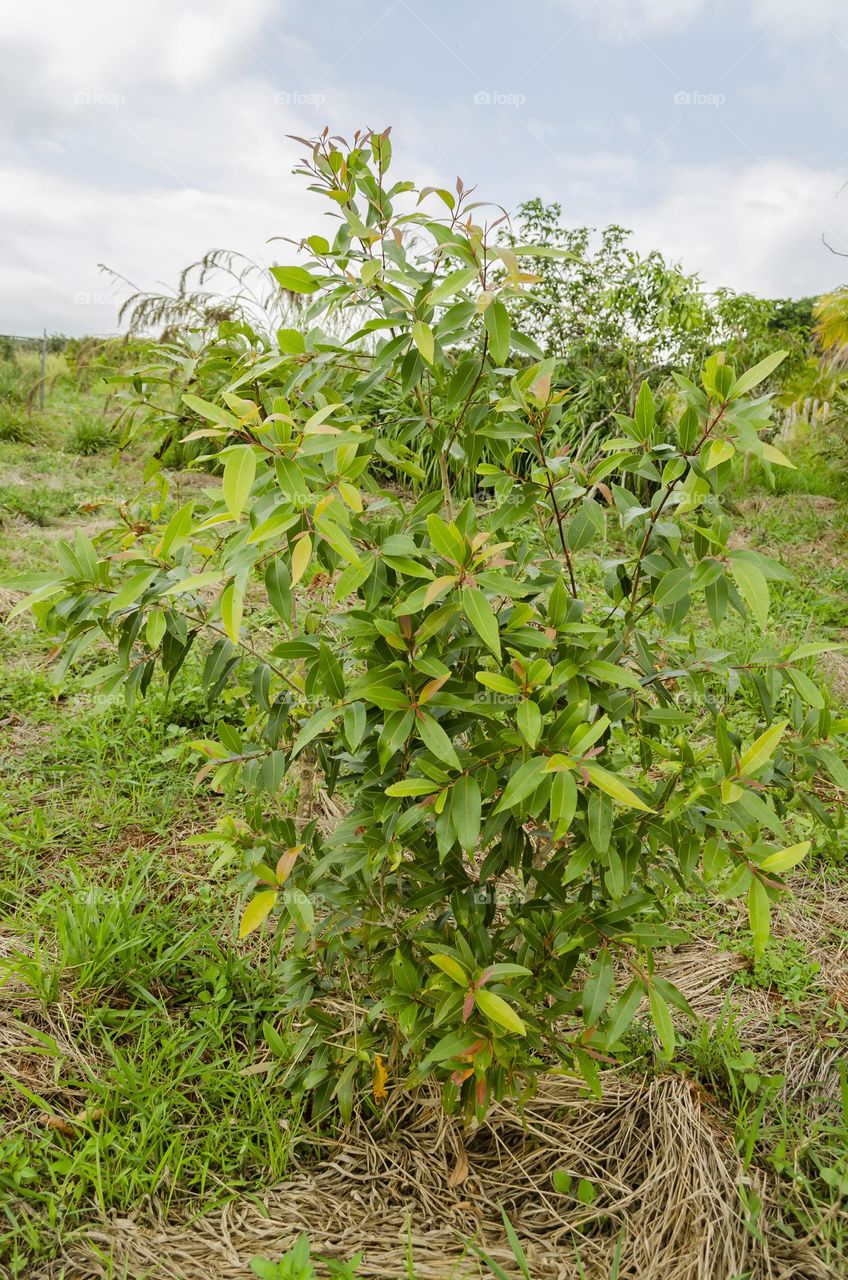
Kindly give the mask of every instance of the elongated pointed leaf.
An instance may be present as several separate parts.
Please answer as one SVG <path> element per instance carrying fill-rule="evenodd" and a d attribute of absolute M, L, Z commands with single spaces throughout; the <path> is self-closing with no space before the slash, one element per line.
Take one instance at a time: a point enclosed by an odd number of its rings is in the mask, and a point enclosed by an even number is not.
<path fill-rule="evenodd" d="M 768 855 L 760 864 L 762 870 L 781 873 L 792 868 L 802 861 L 810 851 L 812 841 L 808 840 Z"/>
<path fill-rule="evenodd" d="M 411 334 L 413 342 L 423 358 L 428 364 L 432 364 L 434 359 L 435 345 L 433 333 L 429 326 L 426 322 L 419 320 L 414 322 L 411 328 Z"/>
<path fill-rule="evenodd" d="M 637 796 L 620 778 L 597 765 L 589 764 L 584 767 L 591 782 L 596 786 L 621 804 L 650 813 L 655 811 Z"/>
<path fill-rule="evenodd" d="M 292 747 L 291 756 L 292 760 L 312 740 L 332 726 L 341 713 L 341 709 L 335 708 L 326 708 L 316 712 L 308 719 L 295 739 Z"/>
<path fill-rule="evenodd" d="M 663 1050 L 662 1056 L 669 1060 L 674 1052 L 675 1042 L 675 1033 L 671 1014 L 667 1003 L 656 989 L 652 986 L 649 991 L 649 1003 L 651 1015 Z"/>
<path fill-rule="evenodd" d="M 480 788 L 475 778 L 469 775 L 463 775 L 453 786 L 451 796 L 451 819 L 461 847 L 467 853 L 473 852 L 476 848 L 481 826 L 481 795 Z"/>
<path fill-rule="evenodd" d="M 416 732 L 432 754 L 437 760 L 458 770 L 462 767 L 452 743 L 442 727 L 433 717 L 426 713 L 420 712 L 415 719 L 415 726 Z"/>
<path fill-rule="evenodd" d="M 239 938 L 244 938 L 261 924 L 269 914 L 277 901 L 278 893 L 276 889 L 268 889 L 255 894 L 250 900 L 245 908 L 241 918 L 239 930 Z"/>
<path fill-rule="evenodd" d="M 526 1035 L 526 1026 L 520 1017 L 504 999 L 482 987 L 475 992 L 475 1003 L 484 1015 L 497 1025 L 506 1030 L 522 1036 Z"/>
<path fill-rule="evenodd" d="M 501 650 L 499 630 L 497 618 L 487 597 L 477 587 L 465 587 L 462 591 L 462 607 L 466 617 L 473 628 L 497 659 L 501 660 Z"/>
<path fill-rule="evenodd" d="M 754 774 L 768 762 L 775 752 L 788 725 L 788 721 L 783 721 L 773 725 L 768 729 L 744 752 L 739 761 L 739 773 L 741 777 L 748 777 Z"/>
<path fill-rule="evenodd" d="M 761 880 L 755 876 L 752 880 L 748 890 L 748 904 L 749 918 L 755 955 L 761 955 L 765 948 L 770 933 L 770 906 L 767 890 Z"/>
<path fill-rule="evenodd" d="M 489 347 L 492 358 L 496 365 L 504 365 L 509 358 L 510 342 L 510 321 L 509 314 L 503 303 L 496 299 L 484 311 L 484 324 L 489 337 Z"/>
<path fill-rule="evenodd" d="M 730 388 L 729 398 L 735 398 L 746 393 L 770 376 L 773 371 L 781 364 L 788 354 L 786 350 L 780 350 L 770 354 L 757 364 L 740 375 Z"/>
<path fill-rule="evenodd" d="M 312 551 L 312 540 L 309 534 L 303 534 L 296 543 L 291 558 L 291 586 L 293 587 L 302 579 L 311 559 Z"/>
<path fill-rule="evenodd" d="M 225 504 L 233 520 L 239 521 L 255 477 L 256 462 L 253 450 L 249 445 L 236 447 L 228 453 L 225 464 L 223 478 L 223 491 Z"/>
<path fill-rule="evenodd" d="M 225 589 L 221 598 L 221 616 L 225 631 L 233 644 L 237 644 L 240 636 L 244 600 L 243 593 L 234 583 L 230 583 Z"/>
<path fill-rule="evenodd" d="M 497 806 L 495 812 L 500 812 L 505 809 L 511 808 L 525 799 L 535 790 L 545 773 L 546 761 L 545 756 L 538 756 L 522 764 L 510 779 Z"/>
<path fill-rule="evenodd" d="M 747 561 L 731 558 L 731 572 L 743 599 L 761 628 L 765 628 L 768 619 L 769 607 L 769 593 L 768 582 L 761 570 Z"/>

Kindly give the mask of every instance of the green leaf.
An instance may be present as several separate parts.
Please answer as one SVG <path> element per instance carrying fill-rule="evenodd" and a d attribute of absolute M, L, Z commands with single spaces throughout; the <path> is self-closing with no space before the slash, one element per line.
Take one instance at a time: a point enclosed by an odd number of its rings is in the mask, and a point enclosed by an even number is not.
<path fill-rule="evenodd" d="M 110 616 L 132 605 L 144 592 L 160 571 L 156 568 L 146 568 L 124 582 L 111 601 L 108 612 Z"/>
<path fill-rule="evenodd" d="M 613 963 L 609 950 L 605 947 L 599 953 L 592 965 L 583 989 L 583 1017 L 587 1028 L 596 1025 L 608 1001 L 613 986 Z"/>
<path fill-rule="evenodd" d="M 638 394 L 635 409 L 635 419 L 639 432 L 639 438 L 643 441 L 649 441 L 655 422 L 655 403 L 651 389 L 647 381 L 643 381 Z"/>
<path fill-rule="evenodd" d="M 692 581 L 692 573 L 689 566 L 670 570 L 660 578 L 654 597 L 654 603 L 659 606 L 671 605 L 682 599 L 690 592 Z"/>
<path fill-rule="evenodd" d="M 303 473 L 301 469 L 293 459 L 286 457 L 280 457 L 275 460 L 275 473 L 279 489 L 288 502 L 302 508 L 309 501 L 310 490 Z"/>
<path fill-rule="evenodd" d="M 438 789 L 437 784 L 432 779 L 417 777 L 408 777 L 400 781 L 392 784 L 386 788 L 385 793 L 388 797 L 400 798 L 421 796 L 431 794 Z M 405 716 L 406 712 L 400 714 Z"/>
<path fill-rule="evenodd" d="M 167 595 L 191 591 L 195 592 L 203 588 L 218 584 L 223 576 L 223 572 L 207 571 L 189 575 L 169 585 L 162 594 Z"/>
<path fill-rule="evenodd" d="M 320 734 L 330 728 L 341 713 L 341 708 L 326 708 L 316 712 L 305 722 L 294 741 L 291 752 L 292 761 L 305 746 Z"/>
<path fill-rule="evenodd" d="M 650 813 L 655 811 L 643 801 L 617 776 L 597 765 L 587 764 L 583 766 L 592 783 L 621 804 Z"/>
<path fill-rule="evenodd" d="M 437 952 L 433 952 L 430 957 L 432 962 L 458 985 L 464 988 L 468 987 L 470 980 L 469 976 L 460 963 L 452 956 Z"/>
<path fill-rule="evenodd" d="M 730 570 L 743 599 L 761 628 L 764 629 L 767 623 L 769 610 L 769 593 L 768 582 L 761 570 L 749 562 L 731 557 Z"/>
<path fill-rule="evenodd" d="M 477 267 L 466 267 L 452 272 L 448 275 L 428 295 L 428 302 L 432 305 L 438 305 L 470 284 L 478 275 Z"/>
<path fill-rule="evenodd" d="M 570 827 L 576 808 L 578 795 L 575 777 L 573 772 L 568 770 L 561 770 L 554 773 L 552 780 L 549 807 L 551 821 L 554 826 L 554 833 L 556 838 L 560 838 Z"/>
<path fill-rule="evenodd" d="M 663 1050 L 662 1057 L 668 1060 L 672 1057 L 675 1045 L 675 1032 L 670 1011 L 666 1002 L 653 985 L 649 989 L 649 1003 L 651 1015 Z"/>
<path fill-rule="evenodd" d="M 459 770 L 461 766 L 459 759 L 453 745 L 442 727 L 434 718 L 427 713 L 419 710 L 416 714 L 415 721 L 416 732 L 433 756 L 439 761 Z"/>
<path fill-rule="evenodd" d="M 195 501 L 191 500 L 179 508 L 172 516 L 168 523 L 162 536 L 159 553 L 163 557 L 167 557 L 170 551 L 185 542 L 190 532 L 194 505 Z"/>
<path fill-rule="evenodd" d="M 489 305 L 484 314 L 484 324 L 489 337 L 489 348 L 495 365 L 504 365 L 509 358 L 510 340 L 510 321 L 509 314 L 503 303 L 496 299 Z"/>
<path fill-rule="evenodd" d="M 236 446 L 227 454 L 223 477 L 223 492 L 225 504 L 233 520 L 239 521 L 255 477 L 256 462 L 252 446 Z"/>
<path fill-rule="evenodd" d="M 477 681 L 492 691 L 505 695 L 515 697 L 520 696 L 521 688 L 516 682 L 500 674 L 480 671 L 475 676 Z"/>
<path fill-rule="evenodd" d="M 784 672 L 795 688 L 801 698 L 807 705 L 819 710 L 825 706 L 825 699 L 822 692 L 806 673 L 794 668 L 789 668 Z"/>
<path fill-rule="evenodd" d="M 487 597 L 476 587 L 463 587 L 461 594 L 463 611 L 472 627 L 498 660 L 502 659 L 499 630 L 497 618 Z"/>
<path fill-rule="evenodd" d="M 810 851 L 812 841 L 808 840 L 779 851 L 774 852 L 767 856 L 760 864 L 760 868 L 765 871 L 772 871 L 780 873 L 790 869 L 802 861 Z"/>
<path fill-rule="evenodd" d="M 433 364 L 435 350 L 434 335 L 429 325 L 421 320 L 416 320 L 411 327 L 411 334 L 413 342 L 425 361 L 429 364 Z"/>
<path fill-rule="evenodd" d="M 755 956 L 761 955 L 765 948 L 770 933 L 770 906 L 767 890 L 761 880 L 755 876 L 752 880 L 748 890 L 748 905 L 749 917 Z"/>
<path fill-rule="evenodd" d="M 739 776 L 746 778 L 757 772 L 773 755 L 788 725 L 789 721 L 783 721 L 773 725 L 768 729 L 744 752 L 739 761 Z"/>
<path fill-rule="evenodd" d="M 284 896 L 285 904 L 291 918 L 297 927 L 304 932 L 311 932 L 314 925 L 314 909 L 308 895 L 301 890 L 293 889 L 285 891 Z"/>
<path fill-rule="evenodd" d="M 221 616 L 225 631 L 233 644 L 237 644 L 240 636 L 244 600 L 243 593 L 234 583 L 230 583 L 225 589 L 222 595 L 220 604 Z"/>
<path fill-rule="evenodd" d="M 283 289 L 293 293 L 306 294 L 316 291 L 320 286 L 318 281 L 314 279 L 305 268 L 298 266 L 275 266 L 271 268 L 271 273 Z"/>
<path fill-rule="evenodd" d="M 546 760 L 545 756 L 540 756 L 523 763 L 511 777 L 495 810 L 496 813 L 515 806 L 535 791 L 545 772 Z"/>
<path fill-rule="evenodd" d="M 454 784 L 451 795 L 451 820 L 461 847 L 467 853 L 473 853 L 476 848 L 481 826 L 481 794 L 479 785 L 474 777 L 464 774 Z"/>
<path fill-rule="evenodd" d="M 238 426 L 238 418 L 221 407 L 190 393 L 185 393 L 182 397 L 183 402 L 201 416 L 223 427 L 228 431 L 234 431 Z"/>
<path fill-rule="evenodd" d="M 288 567 L 282 557 L 278 557 L 268 562 L 265 572 L 265 584 L 269 601 L 274 610 L 284 621 L 290 625 L 292 620 L 292 606 L 291 577 Z"/>
<path fill-rule="evenodd" d="M 619 1041 L 633 1020 L 644 996 L 643 984 L 634 978 L 613 1006 L 608 1023 L 605 1029 L 605 1041 L 608 1046 L 612 1046 Z"/>
<path fill-rule="evenodd" d="M 741 374 L 731 386 L 728 399 L 736 398 L 747 393 L 767 378 L 781 364 L 788 354 L 787 350 L 780 350 L 770 354 L 752 368 Z"/>
<path fill-rule="evenodd" d="M 480 1011 L 495 1024 L 508 1031 L 522 1036 L 526 1036 L 526 1027 L 523 1021 L 505 1000 L 496 994 L 481 987 L 475 993 L 475 1002 Z"/>
<path fill-rule="evenodd" d="M 311 559 L 312 553 L 312 540 L 309 534 L 305 533 L 299 537 L 294 546 L 291 556 L 290 582 L 291 587 L 295 587 L 304 575 Z"/>
<path fill-rule="evenodd" d="M 429 538 L 439 555 L 458 566 L 464 562 L 466 551 L 465 540 L 455 524 L 447 524 L 435 514 L 430 514 L 426 521 Z"/>
<path fill-rule="evenodd" d="M 775 465 L 790 469 L 797 469 L 796 464 L 791 461 L 782 451 L 769 443 L 761 442 L 760 451 L 760 455 L 763 460 Z"/>
<path fill-rule="evenodd" d="M 540 710 L 536 703 L 529 699 L 519 703 L 516 714 L 516 722 L 520 733 L 531 749 L 535 748 L 541 735 L 542 727 L 542 718 Z"/>

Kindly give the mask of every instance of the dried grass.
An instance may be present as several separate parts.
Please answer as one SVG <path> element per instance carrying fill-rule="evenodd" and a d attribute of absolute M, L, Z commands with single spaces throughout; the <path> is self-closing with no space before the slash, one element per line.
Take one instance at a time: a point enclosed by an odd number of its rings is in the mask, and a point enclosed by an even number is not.
<path fill-rule="evenodd" d="M 577 1250 L 588 1278 L 608 1277 L 617 1235 L 624 1230 L 621 1276 L 650 1280 L 726 1280 L 744 1273 L 754 1280 L 830 1280 L 839 1274 L 817 1254 L 813 1241 L 793 1242 L 780 1233 L 781 1218 L 774 1191 L 760 1173 L 745 1173 L 731 1142 L 706 1108 L 697 1085 L 675 1076 L 649 1082 L 608 1079 L 602 1100 L 586 1097 L 578 1082 L 549 1076 L 522 1114 L 512 1104 L 495 1108 L 485 1123 L 470 1133 L 440 1113 L 436 1094 L 395 1095 L 377 1126 L 360 1115 L 338 1140 L 322 1140 L 322 1163 L 294 1170 L 289 1182 L 265 1195 L 261 1205 L 242 1198 L 219 1212 L 183 1224 L 141 1217 L 115 1218 L 91 1230 L 67 1250 L 65 1280 L 96 1280 L 117 1274 L 133 1280 L 242 1280 L 252 1256 L 280 1257 L 302 1229 L 309 1232 L 316 1252 L 340 1258 L 363 1252 L 362 1274 L 377 1280 L 398 1280 L 405 1273 L 409 1241 L 416 1280 L 479 1275 L 481 1270 L 464 1242 L 473 1237 L 509 1271 L 511 1254 L 499 1221 L 501 1203 L 518 1230 L 535 1280 L 577 1280 Z M 551 1175 L 556 1168 L 593 1182 L 599 1196 L 589 1207 L 552 1190 Z M 739 1190 L 743 1185 L 762 1199 L 761 1243 L 748 1230 Z"/>

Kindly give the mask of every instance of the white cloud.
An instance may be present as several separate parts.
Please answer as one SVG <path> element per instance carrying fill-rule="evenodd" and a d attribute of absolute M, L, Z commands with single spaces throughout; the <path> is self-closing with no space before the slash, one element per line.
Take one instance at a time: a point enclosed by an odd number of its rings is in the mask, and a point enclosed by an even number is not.
<path fill-rule="evenodd" d="M 682 30 L 699 14 L 704 6 L 705 0 L 603 0 L 602 4 L 594 0 L 564 0 L 582 19 L 589 18 L 608 36 L 625 41 L 636 35 Z"/>
<path fill-rule="evenodd" d="M 31 0 L 25 5 L 8 5 L 3 17 L 4 45 L 26 60 L 27 78 L 34 93 L 45 94 L 57 105 L 72 103 L 74 92 L 126 94 L 141 86 L 163 84 L 179 88 L 200 87 L 235 63 L 252 56 L 251 47 L 274 8 L 272 0 L 179 0 L 122 0 L 117 8 L 113 0 L 84 0 L 84 6 L 52 0 Z"/>
<path fill-rule="evenodd" d="M 681 168 L 671 171 L 663 194 L 655 204 L 631 211 L 623 220 L 632 226 L 641 249 L 661 248 L 668 257 L 680 259 L 686 269 L 699 271 L 710 286 L 725 285 L 770 296 L 801 295 L 834 287 L 848 277 L 848 263 L 830 254 L 821 241 L 822 232 L 837 247 L 848 248 L 845 235 L 848 192 L 837 198 L 838 181 L 832 172 L 785 160 L 760 162 L 735 170 L 717 165 Z"/>

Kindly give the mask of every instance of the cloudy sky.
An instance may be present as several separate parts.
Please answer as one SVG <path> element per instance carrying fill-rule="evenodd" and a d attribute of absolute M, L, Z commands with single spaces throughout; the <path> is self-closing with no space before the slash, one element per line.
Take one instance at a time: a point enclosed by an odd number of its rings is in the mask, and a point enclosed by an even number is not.
<path fill-rule="evenodd" d="M 830 253 L 821 240 L 848 252 L 848 139 L 844 131 L 848 4 L 843 0 L 488 0 L 190 0 L 31 0 L 4 9 L 0 44 L 0 333 L 115 331 L 117 293 L 97 267 L 103 261 L 145 289 L 173 283 L 180 268 L 212 246 L 234 248 L 271 261 L 281 256 L 268 238 L 323 230 L 324 204 L 290 174 L 301 150 L 285 136 L 393 125 L 397 175 L 451 186 L 457 175 L 509 209 L 533 195 L 561 202 L 567 222 L 601 226 L 614 221 L 631 228 L 638 248 L 659 248 L 708 281 L 777 296 L 820 292 L 848 280 L 848 261 Z"/>

